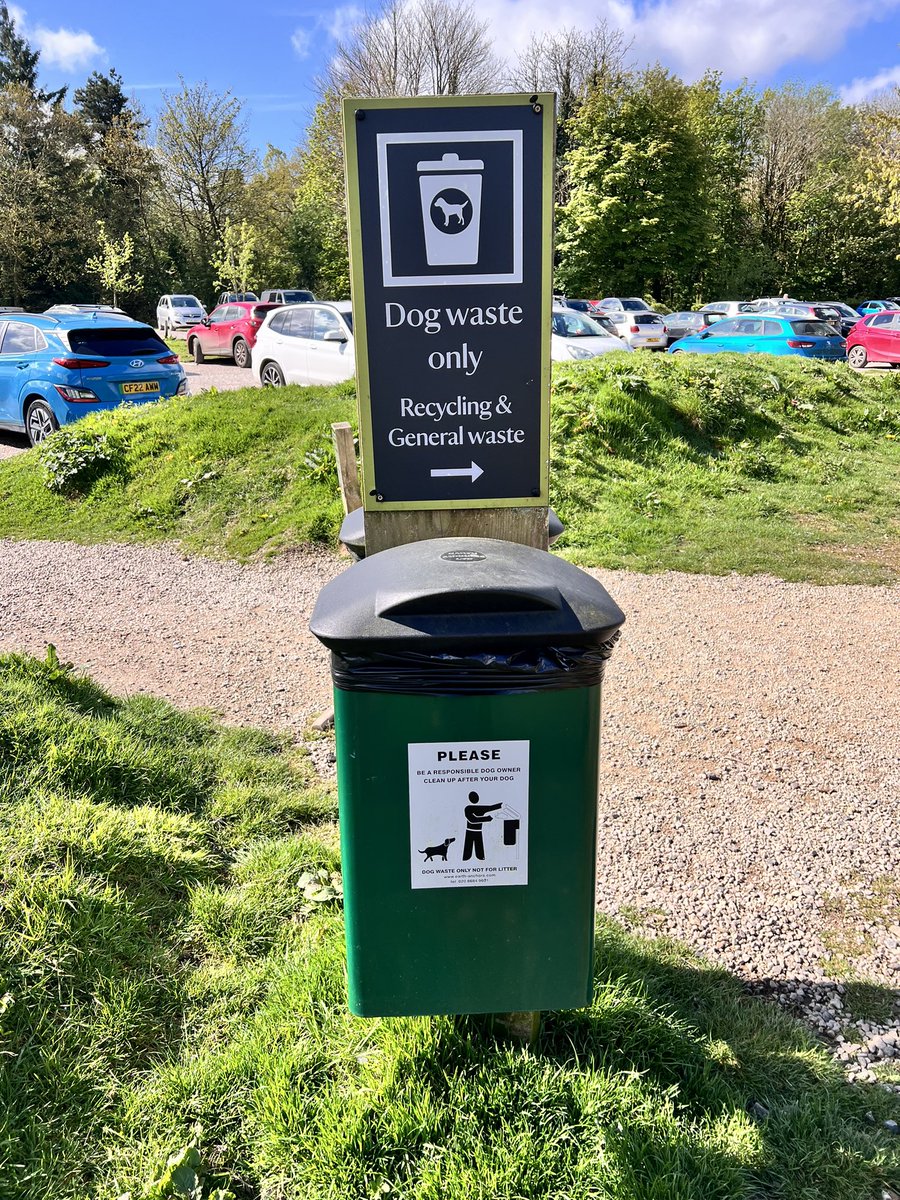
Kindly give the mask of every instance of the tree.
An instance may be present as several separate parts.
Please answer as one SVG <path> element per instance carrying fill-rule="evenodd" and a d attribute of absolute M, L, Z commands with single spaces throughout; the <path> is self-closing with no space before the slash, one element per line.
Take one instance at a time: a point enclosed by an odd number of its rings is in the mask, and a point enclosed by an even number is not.
<path fill-rule="evenodd" d="M 120 293 L 136 291 L 143 286 L 143 277 L 138 274 L 132 274 L 129 270 L 134 252 L 134 244 L 130 234 L 126 231 L 119 240 L 109 236 L 104 221 L 98 221 L 99 242 L 100 246 L 99 253 L 86 260 L 86 269 L 99 277 L 104 296 L 117 306 Z"/>
<path fill-rule="evenodd" d="M 327 92 L 316 108 L 308 131 L 306 144 L 299 155 L 299 174 L 293 222 L 293 254 L 299 269 L 299 281 L 320 294 L 340 298 L 349 296 L 349 269 L 346 209 L 344 187 L 343 150 L 339 100 L 335 92 Z"/>
<path fill-rule="evenodd" d="M 245 291 L 251 290 L 256 282 L 256 253 L 258 236 L 253 226 L 244 219 L 238 224 L 226 218 L 221 246 L 213 257 L 211 265 L 215 273 L 214 287 L 230 290 Z"/>
<path fill-rule="evenodd" d="M 249 219 L 264 220 L 265 235 L 257 246 L 258 276 L 270 286 L 294 286 L 306 282 L 297 276 L 298 266 L 294 252 L 294 220 L 296 199 L 300 182 L 300 161 L 298 153 L 290 156 L 280 149 L 270 145 L 267 149 L 260 171 L 249 180 L 244 194 L 244 209 Z"/>
<path fill-rule="evenodd" d="M 182 82 L 181 92 L 166 95 L 156 134 L 161 176 L 156 201 L 160 225 L 169 227 L 168 239 L 177 235 L 183 249 L 179 251 L 195 280 L 193 288 L 211 285 L 210 263 L 224 238 L 226 221 L 240 219 L 243 210 L 245 181 L 255 162 L 247 144 L 241 102 L 229 92 L 216 93 L 205 83 L 190 87 Z"/>
<path fill-rule="evenodd" d="M 561 126 L 573 116 L 592 88 L 604 81 L 620 80 L 625 70 L 626 58 L 631 46 L 621 31 L 602 19 L 591 29 L 562 28 L 555 33 L 535 34 L 519 57 L 510 78 L 510 86 L 516 90 L 531 92 L 547 91 L 556 93 L 558 118 Z"/>
<path fill-rule="evenodd" d="M 561 207 L 558 228 L 558 282 L 569 294 L 641 294 L 650 289 L 658 299 L 669 297 L 680 303 L 693 292 L 709 254 L 710 220 L 702 199 L 706 185 L 704 147 L 690 125 L 688 87 L 659 67 L 592 90 L 572 122 L 573 144 L 567 163 L 569 201 Z"/>
<path fill-rule="evenodd" d="M 88 231 L 93 228 L 88 181 L 89 164 L 84 153 L 79 122 L 60 105 L 47 105 L 28 87 L 17 85 L 0 89 L 0 251 L 0 302 L 42 307 L 56 299 L 79 298 L 78 289 L 84 278 L 84 260 L 90 249 Z"/>
<path fill-rule="evenodd" d="M 860 206 L 872 206 L 888 227 L 900 227 L 900 87 L 895 87 L 882 103 L 868 106 L 861 112 L 860 147 L 857 157 L 857 176 L 851 187 L 851 195 Z"/>
<path fill-rule="evenodd" d="M 0 0 L 0 88 L 11 86 L 22 87 L 35 95 L 42 104 L 60 104 L 65 96 L 67 88 L 45 93 L 37 88 L 37 68 L 41 52 L 33 49 L 24 37 L 17 32 L 14 18 L 9 11 L 6 0 Z"/>
<path fill-rule="evenodd" d="M 338 43 L 322 90 L 340 94 L 376 96 L 433 94 L 440 95 L 485 92 L 495 88 L 499 70 L 488 32 L 488 23 L 479 19 L 472 4 L 464 0 L 394 0 L 379 14 L 367 18 L 355 27 L 348 38 Z"/>
<path fill-rule="evenodd" d="M 117 122 L 121 120 L 129 111 L 129 101 L 122 88 L 122 78 L 115 69 L 111 69 L 108 75 L 95 71 L 88 78 L 83 87 L 76 90 L 74 94 L 75 108 L 82 116 L 91 132 L 100 137 L 106 136 Z"/>

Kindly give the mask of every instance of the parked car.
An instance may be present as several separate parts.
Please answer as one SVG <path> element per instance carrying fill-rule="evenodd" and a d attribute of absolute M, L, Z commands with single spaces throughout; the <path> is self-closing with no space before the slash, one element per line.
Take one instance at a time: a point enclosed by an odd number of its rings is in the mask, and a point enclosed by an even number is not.
<path fill-rule="evenodd" d="M 49 315 L 74 315 L 83 314 L 87 315 L 100 314 L 107 316 L 125 317 L 131 319 L 126 312 L 117 306 L 89 303 L 61 303 L 49 307 L 44 312 Z"/>
<path fill-rule="evenodd" d="M 720 301 L 706 304 L 698 310 L 702 313 L 711 313 L 715 312 L 724 316 L 736 316 L 742 313 L 747 313 L 756 311 L 754 302 L 746 301 Z"/>
<path fill-rule="evenodd" d="M 857 312 L 862 316 L 866 316 L 876 312 L 887 311 L 893 311 L 894 307 L 887 299 L 883 300 L 871 300 L 865 301 L 857 308 Z"/>
<path fill-rule="evenodd" d="M 779 355 L 795 355 L 831 360 L 842 360 L 845 356 L 845 342 L 832 326 L 822 321 L 782 317 L 766 313 L 754 316 L 746 315 L 721 320 L 700 333 L 689 335 L 674 343 L 669 349 L 669 353 L 713 353 L 729 351 L 743 353 L 755 352 Z"/>
<path fill-rule="evenodd" d="M 263 291 L 260 298 L 262 302 L 269 302 L 283 305 L 301 303 L 313 302 L 317 299 L 312 292 L 306 289 L 269 289 Z"/>
<path fill-rule="evenodd" d="M 196 363 L 201 364 L 207 357 L 230 357 L 238 367 L 247 368 L 251 366 L 252 353 L 262 321 L 270 311 L 281 306 L 256 302 L 237 302 L 220 305 L 188 333 L 188 351 Z"/>
<path fill-rule="evenodd" d="M 223 291 L 217 297 L 214 307 L 231 303 L 258 302 L 261 298 L 251 291 Z"/>
<path fill-rule="evenodd" d="M 206 309 L 196 296 L 187 294 L 167 294 L 159 298 L 156 311 L 156 325 L 164 337 L 170 337 L 173 333 L 195 327 L 207 314 Z"/>
<path fill-rule="evenodd" d="M 185 372 L 178 359 L 153 329 L 143 323 L 96 313 L 75 313 L 10 315 L 0 318 L 0 427 L 25 433 L 33 446 L 41 442 L 55 430 L 91 412 L 111 409 L 125 402 L 144 403 L 187 392 Z"/>
<path fill-rule="evenodd" d="M 847 360 L 852 367 L 860 368 L 871 362 L 881 362 L 895 364 L 900 364 L 900 308 L 895 311 L 887 311 L 875 313 L 862 319 L 854 326 L 847 339 Z"/>
<path fill-rule="evenodd" d="M 780 305 L 786 303 L 800 303 L 796 299 L 785 294 L 778 297 L 770 297 L 758 298 L 751 302 L 752 306 L 748 311 L 755 311 L 759 312 L 768 311 L 772 311 Z"/>
<path fill-rule="evenodd" d="M 355 369 L 351 302 L 346 301 L 285 306 L 268 315 L 258 333 L 253 358 L 254 377 L 264 386 L 280 387 L 287 383 L 308 385 L 337 383 L 352 378 Z"/>
<path fill-rule="evenodd" d="M 608 311 L 604 314 L 614 327 L 617 335 L 633 349 L 645 348 L 661 350 L 665 350 L 667 343 L 666 325 L 660 315 L 645 309 L 641 311 L 614 310 Z"/>
<path fill-rule="evenodd" d="M 565 297 L 561 297 L 554 306 L 559 306 L 583 313 L 589 316 L 594 316 L 596 312 L 601 311 L 599 307 L 599 302 L 591 300 L 579 299 L 570 299 Z"/>
<path fill-rule="evenodd" d="M 859 322 L 861 318 L 858 312 L 844 302 L 824 300 L 817 303 L 823 307 L 836 310 L 840 317 L 842 334 L 846 337 L 855 324 Z M 900 301 L 895 307 L 900 308 Z"/>
<path fill-rule="evenodd" d="M 714 321 L 726 315 L 711 311 L 685 311 L 668 314 L 664 319 L 667 334 L 667 343 L 670 345 L 675 341 L 689 334 L 698 332 L 708 327 Z"/>
<path fill-rule="evenodd" d="M 855 312 L 851 318 L 845 318 L 836 307 L 824 304 L 800 303 L 783 303 L 772 310 L 775 315 L 791 317 L 802 317 L 821 320 L 833 326 L 844 337 L 860 318 Z"/>
<path fill-rule="evenodd" d="M 617 336 L 591 318 L 577 311 L 555 305 L 551 320 L 551 360 L 556 361 L 584 360 L 612 351 L 631 351 L 631 347 Z"/>
<path fill-rule="evenodd" d="M 631 297 L 629 298 L 607 297 L 596 303 L 599 310 L 607 313 L 622 312 L 645 312 L 650 311 L 648 305 L 640 298 Z"/>

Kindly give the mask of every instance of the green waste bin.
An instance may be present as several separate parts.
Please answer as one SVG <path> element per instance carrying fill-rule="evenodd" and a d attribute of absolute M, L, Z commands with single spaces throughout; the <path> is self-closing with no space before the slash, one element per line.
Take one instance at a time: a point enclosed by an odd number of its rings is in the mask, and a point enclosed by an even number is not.
<path fill-rule="evenodd" d="M 332 652 L 350 1009 L 362 1017 L 579 1008 L 591 1001 L 601 676 L 624 616 L 603 587 L 584 571 L 546 552 L 493 539 L 445 538 L 406 544 L 366 558 L 324 587 L 313 612 L 310 629 Z"/>

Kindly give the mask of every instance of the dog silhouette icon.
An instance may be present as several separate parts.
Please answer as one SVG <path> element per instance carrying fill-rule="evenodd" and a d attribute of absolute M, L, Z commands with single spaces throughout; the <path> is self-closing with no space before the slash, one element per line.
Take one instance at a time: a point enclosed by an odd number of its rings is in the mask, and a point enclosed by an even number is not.
<path fill-rule="evenodd" d="M 451 217 L 455 218 L 458 224 L 462 227 L 465 223 L 464 211 L 466 206 L 470 204 L 470 200 L 466 199 L 459 203 L 454 204 L 450 203 L 442 196 L 438 196 L 433 202 L 434 206 L 438 207 L 442 210 L 444 218 L 444 228 L 449 227 Z"/>
<path fill-rule="evenodd" d="M 455 838 L 446 838 L 443 843 L 437 846 L 429 847 L 423 850 L 417 851 L 425 856 L 424 862 L 430 861 L 435 857 L 440 857 L 445 862 L 447 862 L 447 855 L 450 844 L 456 840 Z"/>

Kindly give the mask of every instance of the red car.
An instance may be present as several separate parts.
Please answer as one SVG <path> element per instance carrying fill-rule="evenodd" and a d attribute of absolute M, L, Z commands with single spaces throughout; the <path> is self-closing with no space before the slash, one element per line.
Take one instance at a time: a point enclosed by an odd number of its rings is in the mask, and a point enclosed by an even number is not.
<path fill-rule="evenodd" d="M 860 368 L 871 362 L 883 362 L 893 364 L 900 364 L 900 310 L 890 310 L 871 314 L 858 322 L 849 333 L 846 340 L 847 358 L 849 365 Z"/>
<path fill-rule="evenodd" d="M 190 329 L 188 337 L 188 351 L 197 363 L 203 363 L 207 357 L 230 357 L 238 367 L 247 368 L 251 367 L 251 352 L 256 340 L 256 335 L 267 313 L 281 305 L 270 303 L 249 302 L 245 301 L 219 305 L 199 324 Z"/>

